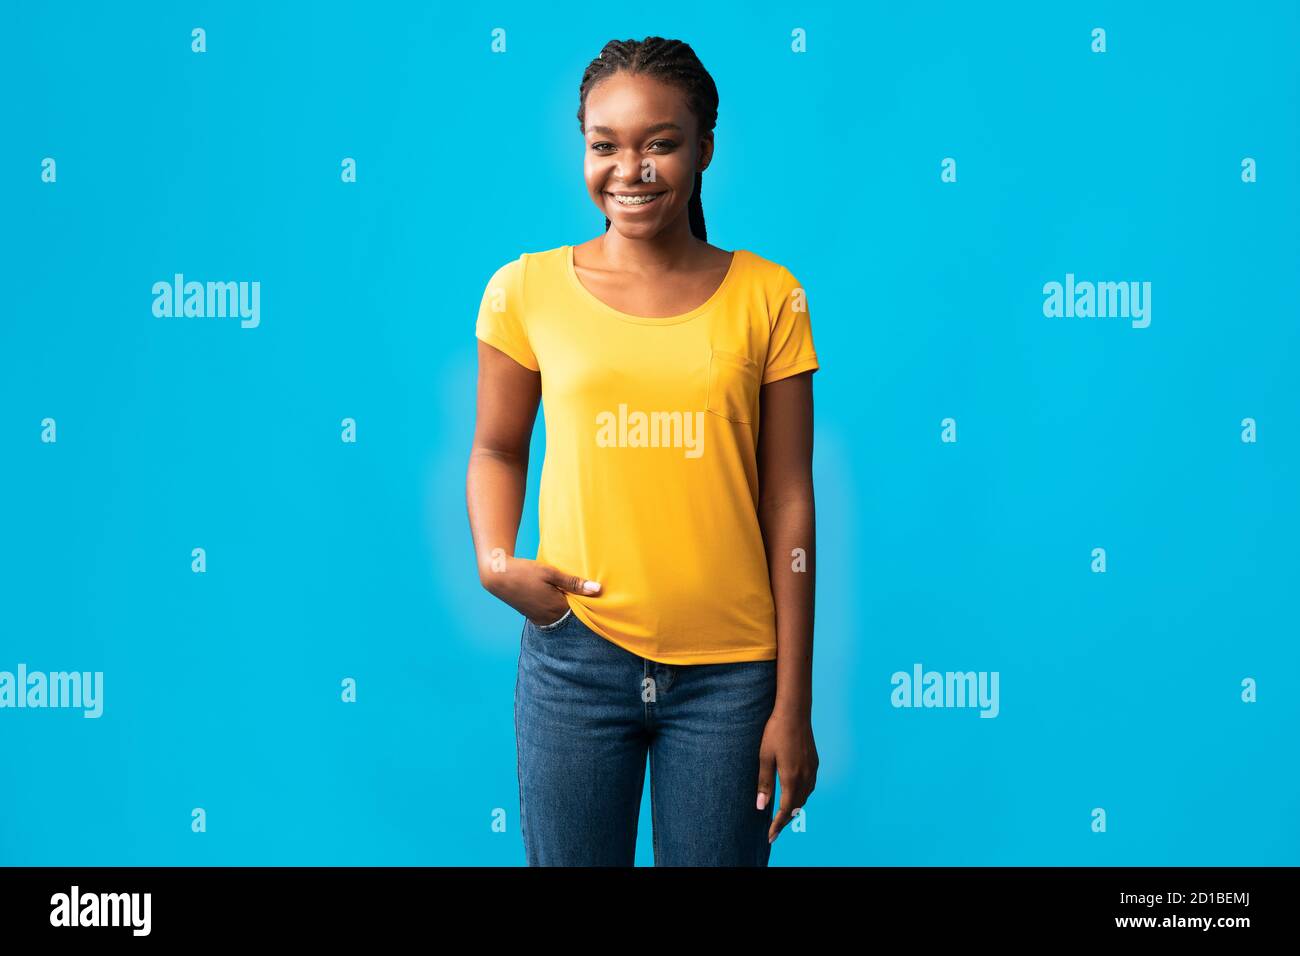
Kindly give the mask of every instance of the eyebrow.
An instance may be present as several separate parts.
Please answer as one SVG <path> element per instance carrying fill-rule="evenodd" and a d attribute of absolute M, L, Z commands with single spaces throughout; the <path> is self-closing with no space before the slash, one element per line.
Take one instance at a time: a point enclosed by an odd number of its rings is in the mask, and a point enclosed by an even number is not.
<path fill-rule="evenodd" d="M 644 131 L 646 135 L 661 131 L 672 129 L 680 132 L 682 129 L 679 125 L 671 122 L 662 122 L 650 126 Z M 617 135 L 615 130 L 604 126 L 597 125 L 589 127 L 589 131 L 611 136 Z"/>

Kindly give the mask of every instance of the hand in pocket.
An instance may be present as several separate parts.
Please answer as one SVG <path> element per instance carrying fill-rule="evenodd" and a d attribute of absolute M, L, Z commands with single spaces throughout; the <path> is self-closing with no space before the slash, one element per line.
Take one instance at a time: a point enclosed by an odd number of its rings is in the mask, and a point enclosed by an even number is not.
<path fill-rule="evenodd" d="M 599 583 L 581 578 L 549 565 L 527 559 L 507 558 L 505 569 L 492 573 L 484 583 L 489 591 L 522 614 L 538 627 L 546 627 L 558 623 L 570 609 L 565 593 L 571 593 L 591 596 L 600 592 Z"/>

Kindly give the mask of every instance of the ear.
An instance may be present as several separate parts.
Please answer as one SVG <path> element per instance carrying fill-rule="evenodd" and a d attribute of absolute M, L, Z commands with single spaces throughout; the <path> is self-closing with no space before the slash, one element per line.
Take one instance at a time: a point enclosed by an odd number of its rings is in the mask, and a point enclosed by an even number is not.
<path fill-rule="evenodd" d="M 707 169 L 711 162 L 714 150 L 714 133 L 710 131 L 701 136 L 697 164 L 698 168 L 701 172 Z"/>

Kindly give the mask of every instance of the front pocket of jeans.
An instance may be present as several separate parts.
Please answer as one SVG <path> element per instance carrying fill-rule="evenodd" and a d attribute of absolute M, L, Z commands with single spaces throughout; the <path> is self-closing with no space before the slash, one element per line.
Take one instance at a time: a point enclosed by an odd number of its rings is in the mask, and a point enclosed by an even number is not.
<path fill-rule="evenodd" d="M 542 632 L 547 632 L 557 629 L 565 623 L 572 614 L 572 608 L 569 608 L 561 618 L 552 623 L 544 625 L 533 624 L 535 629 Z"/>
<path fill-rule="evenodd" d="M 729 421 L 737 423 L 752 423 L 758 384 L 758 364 L 746 355 L 712 349 L 710 357 L 706 409 Z"/>

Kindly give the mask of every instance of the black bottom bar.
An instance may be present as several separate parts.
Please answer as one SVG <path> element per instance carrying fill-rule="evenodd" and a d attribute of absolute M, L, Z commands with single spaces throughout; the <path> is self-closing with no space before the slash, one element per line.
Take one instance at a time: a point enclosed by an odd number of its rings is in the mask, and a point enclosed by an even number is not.
<path fill-rule="evenodd" d="M 844 929 L 867 944 L 879 932 L 910 935 L 919 942 L 950 937 L 974 941 L 1135 936 L 1161 940 L 1211 939 L 1224 944 L 1295 933 L 1294 868 L 1049 868 L 797 868 L 738 869 L 314 868 L 58 868 L 0 868 L 0 922 L 7 942 L 36 935 L 46 942 L 73 935 L 78 946 L 135 937 L 199 943 L 276 940 L 379 941 L 408 939 L 416 933 L 435 943 L 450 932 L 482 939 L 513 935 L 569 943 L 625 919 L 630 933 L 651 932 L 646 945 L 660 945 L 659 929 L 705 924 L 724 936 L 733 928 L 762 933 L 764 926 L 822 932 Z"/>

